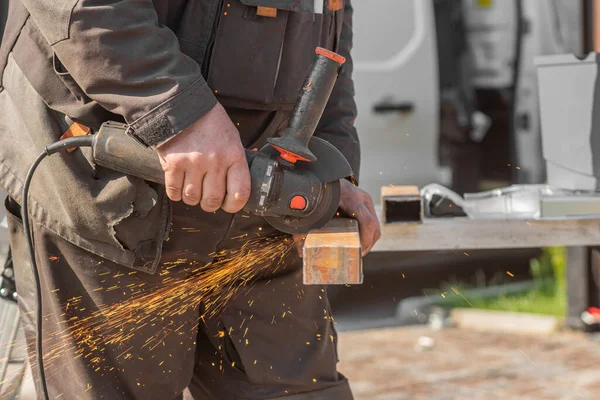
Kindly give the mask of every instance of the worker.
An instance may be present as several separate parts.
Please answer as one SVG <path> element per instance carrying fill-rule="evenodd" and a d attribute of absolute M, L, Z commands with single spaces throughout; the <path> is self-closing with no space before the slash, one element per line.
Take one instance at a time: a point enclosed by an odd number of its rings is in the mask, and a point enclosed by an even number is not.
<path fill-rule="evenodd" d="M 284 128 L 317 46 L 335 51 L 348 58 L 315 134 L 337 147 L 351 164 L 355 176 L 343 179 L 341 209 L 358 220 L 362 247 L 368 253 L 381 234 L 370 196 L 350 181 L 358 179 L 360 153 L 358 136 L 353 124 L 356 116 L 350 52 L 352 44 L 352 8 L 349 0 L 136 0 L 106 2 L 93 0 L 7 0 L 0 53 L 0 184 L 8 193 L 6 205 L 20 307 L 38 395 L 42 390 L 35 358 L 35 302 L 33 281 L 20 215 L 21 191 L 29 166 L 46 145 L 62 137 L 97 131 L 104 121 L 126 122 L 130 136 L 158 153 L 165 175 L 165 187 L 93 165 L 87 148 L 64 152 L 46 159 L 35 174 L 29 198 L 38 269 L 41 281 L 46 380 L 50 399 L 177 399 L 188 386 L 195 399 L 352 399 L 347 379 L 337 371 L 337 337 L 324 287 L 302 285 L 300 257 L 294 250 L 286 256 L 285 265 L 253 283 L 252 289 L 236 296 L 214 317 L 203 316 L 204 304 L 192 304 L 183 314 L 166 315 L 137 330 L 124 347 L 106 345 L 98 359 L 86 359 L 75 342 L 54 353 L 52 340 L 74 340 L 56 335 L 74 323 L 64 305 L 75 307 L 80 318 L 127 299 L 132 287 L 150 290 L 163 284 L 166 272 L 174 279 L 186 278 L 191 266 L 209 263 L 217 252 L 241 246 L 243 234 L 272 236 L 278 233 L 261 218 L 241 212 L 250 194 L 250 178 L 243 148 L 260 147 Z M 144 346 L 148 339 L 161 332 L 169 332 L 158 346 Z M 198 321 L 195 329 L 175 329 L 190 321 Z"/>

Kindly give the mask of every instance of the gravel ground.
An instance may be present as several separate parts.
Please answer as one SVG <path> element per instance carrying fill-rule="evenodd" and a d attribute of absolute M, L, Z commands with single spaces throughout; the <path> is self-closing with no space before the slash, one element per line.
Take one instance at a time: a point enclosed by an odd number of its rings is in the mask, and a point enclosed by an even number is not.
<path fill-rule="evenodd" d="M 577 333 L 562 333 L 549 336 L 528 336 L 478 332 L 453 328 L 435 331 L 423 326 L 356 332 L 340 333 L 340 371 L 349 378 L 357 400 L 486 399 L 600 399 L 600 375 L 597 367 L 600 363 L 600 339 Z M 430 350 L 420 351 L 414 347 L 422 336 L 433 339 L 434 345 Z"/>

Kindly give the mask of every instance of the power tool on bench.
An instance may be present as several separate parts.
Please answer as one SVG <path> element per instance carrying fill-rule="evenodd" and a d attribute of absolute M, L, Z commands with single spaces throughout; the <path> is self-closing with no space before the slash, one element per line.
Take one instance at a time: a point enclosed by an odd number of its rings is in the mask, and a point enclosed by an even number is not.
<path fill-rule="evenodd" d="M 331 94 L 345 58 L 329 50 L 317 47 L 315 57 L 293 109 L 288 126 L 281 136 L 269 139 L 267 145 L 258 151 L 246 150 L 251 178 L 251 197 L 243 210 L 264 217 L 267 222 L 281 232 L 292 234 L 301 234 L 324 225 L 336 215 L 341 195 L 340 180 L 353 174 L 351 167 L 340 151 L 328 142 L 313 135 Z M 93 161 L 99 166 L 158 183 L 164 183 L 164 174 L 158 156 L 154 150 L 144 147 L 127 133 L 127 125 L 111 121 L 104 123 L 95 135 L 72 137 L 48 145 L 35 161 L 29 171 L 23 187 L 22 218 L 35 280 L 38 304 L 37 317 L 37 359 L 44 396 L 48 398 L 43 366 L 41 327 L 42 323 L 41 300 L 41 290 L 29 224 L 28 205 L 28 192 L 34 172 L 45 157 L 64 150 L 80 147 L 92 147 Z"/>

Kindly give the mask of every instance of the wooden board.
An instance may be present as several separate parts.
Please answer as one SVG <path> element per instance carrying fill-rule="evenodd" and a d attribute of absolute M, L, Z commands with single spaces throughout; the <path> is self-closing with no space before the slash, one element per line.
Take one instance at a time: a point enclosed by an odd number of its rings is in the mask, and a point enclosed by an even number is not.
<path fill-rule="evenodd" d="M 342 218 L 335 218 L 322 228 L 311 231 L 306 238 L 303 250 L 303 279 L 305 285 L 328 285 L 361 284 L 363 279 L 362 262 L 362 251 L 357 220 Z"/>

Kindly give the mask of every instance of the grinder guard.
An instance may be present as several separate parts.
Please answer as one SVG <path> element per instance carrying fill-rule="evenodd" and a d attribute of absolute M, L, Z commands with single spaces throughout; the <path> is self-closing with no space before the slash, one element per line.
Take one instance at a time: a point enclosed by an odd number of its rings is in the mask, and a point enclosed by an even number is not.
<path fill-rule="evenodd" d="M 317 157 L 317 161 L 311 162 L 298 161 L 294 165 L 277 158 L 279 152 L 268 144 L 260 150 L 259 155 L 264 154 L 269 157 L 256 157 L 251 166 L 251 176 L 265 176 L 264 180 L 252 182 L 252 196 L 244 210 L 263 216 L 270 225 L 285 233 L 294 234 L 302 234 L 321 227 L 334 217 L 338 209 L 341 195 L 341 189 L 340 180 L 354 174 L 349 163 L 340 151 L 328 142 L 313 136 L 308 145 L 309 150 Z M 292 197 L 302 195 L 307 201 L 304 210 L 295 210 L 290 208 Z M 269 192 L 270 196 L 264 198 L 264 203 L 260 204 L 261 195 L 257 196 L 263 190 L 265 197 Z M 265 160 L 270 160 L 271 174 L 265 173 L 268 168 Z M 265 209 L 260 213 L 255 210 Z"/>
<path fill-rule="evenodd" d="M 334 146 L 325 140 L 318 137 L 312 137 L 308 145 L 308 149 L 317 157 L 317 161 L 312 162 L 298 161 L 295 164 L 296 167 L 313 173 L 319 178 L 321 182 L 326 183 L 352 176 L 353 172 L 349 163 L 343 154 Z M 268 152 L 275 158 L 279 153 L 276 149 L 268 145 L 261 149 L 261 152 Z"/>

